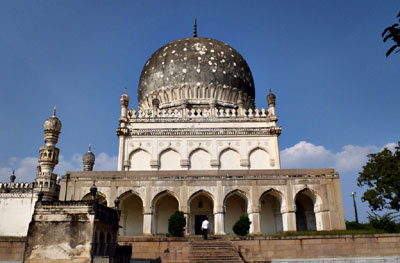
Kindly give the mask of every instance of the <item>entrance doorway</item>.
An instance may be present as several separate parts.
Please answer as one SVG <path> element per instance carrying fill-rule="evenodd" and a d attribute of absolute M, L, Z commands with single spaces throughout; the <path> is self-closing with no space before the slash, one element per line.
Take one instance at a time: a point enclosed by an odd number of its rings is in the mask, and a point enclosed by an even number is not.
<path fill-rule="evenodd" d="M 201 227 L 202 223 L 207 217 L 206 215 L 195 215 L 195 235 L 201 235 L 202 233 Z"/>

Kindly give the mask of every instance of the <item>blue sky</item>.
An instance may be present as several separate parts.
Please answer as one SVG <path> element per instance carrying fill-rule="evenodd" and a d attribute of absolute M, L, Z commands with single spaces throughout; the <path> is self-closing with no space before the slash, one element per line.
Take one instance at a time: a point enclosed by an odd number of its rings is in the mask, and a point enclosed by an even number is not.
<path fill-rule="evenodd" d="M 0 181 L 8 181 L 11 170 L 15 169 L 18 181 L 33 181 L 39 148 L 43 143 L 43 121 L 52 114 L 52 108 L 56 104 L 58 117 L 62 120 L 63 128 L 59 142 L 62 158 L 56 171 L 63 175 L 66 170 L 81 169 L 81 157 L 90 142 L 97 156 L 95 170 L 115 169 L 118 143 L 115 131 L 120 111 L 119 97 L 126 86 L 132 103 L 136 106 L 137 85 L 141 70 L 148 58 L 161 46 L 176 39 L 192 36 L 194 16 L 198 19 L 198 36 L 215 38 L 232 46 L 246 59 L 252 71 L 256 87 L 256 105 L 266 107 L 266 93 L 270 87 L 277 96 L 277 111 L 283 131 L 280 140 L 281 155 L 283 168 L 305 168 L 334 167 L 340 172 L 346 219 L 354 219 L 350 192 L 356 190 L 361 219 L 365 220 L 368 207 L 359 200 L 362 190 L 357 187 L 355 181 L 368 153 L 375 152 L 400 140 L 400 116 L 398 108 L 400 93 L 400 54 L 394 54 L 387 59 L 384 54 L 391 44 L 383 43 L 380 36 L 384 28 L 396 22 L 396 16 L 400 9 L 400 1 L 221 1 L 37 1 L 1 0 L 0 5 Z"/>

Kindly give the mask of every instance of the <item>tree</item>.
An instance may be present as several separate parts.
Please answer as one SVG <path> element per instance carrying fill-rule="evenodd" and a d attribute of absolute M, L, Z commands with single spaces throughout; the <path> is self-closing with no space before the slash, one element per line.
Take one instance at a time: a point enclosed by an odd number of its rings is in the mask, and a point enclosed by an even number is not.
<path fill-rule="evenodd" d="M 237 235 L 244 236 L 248 234 L 250 228 L 251 222 L 248 216 L 240 216 L 239 220 L 234 224 L 232 228 L 233 232 Z"/>
<path fill-rule="evenodd" d="M 169 218 L 168 223 L 168 232 L 173 236 L 178 237 L 182 237 L 184 233 L 184 229 L 186 225 L 186 219 L 183 212 L 181 211 L 177 211 Z"/>
<path fill-rule="evenodd" d="M 400 195 L 399 197 L 400 189 L 400 140 L 395 148 L 395 153 L 386 148 L 381 151 L 381 152 L 368 155 L 369 160 L 363 168 L 362 172 L 359 173 L 358 182 L 358 186 L 365 186 L 369 189 L 362 195 L 362 201 L 367 201 L 371 209 L 375 211 L 379 210 L 380 211 L 384 209 L 390 209 L 400 211 Z"/>
<path fill-rule="evenodd" d="M 397 49 L 396 53 L 400 52 L 400 27 L 398 23 L 396 23 L 389 27 L 388 27 L 383 31 L 382 36 L 384 42 L 385 42 L 389 39 L 391 39 L 396 43 L 387 51 L 386 56 L 387 58 L 397 47 Z M 399 19 L 399 23 L 400 21 L 400 11 L 399 14 L 397 16 Z"/>

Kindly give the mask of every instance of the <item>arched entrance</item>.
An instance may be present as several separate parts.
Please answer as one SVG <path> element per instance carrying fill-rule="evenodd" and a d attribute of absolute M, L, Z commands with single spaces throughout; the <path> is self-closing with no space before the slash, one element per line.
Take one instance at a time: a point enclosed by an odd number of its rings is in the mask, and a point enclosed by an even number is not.
<path fill-rule="evenodd" d="M 120 236 L 134 236 L 143 234 L 143 203 L 140 197 L 136 194 L 132 192 L 124 193 L 120 198 L 120 206 L 121 212 L 120 225 L 123 227 L 120 230 Z"/>
<path fill-rule="evenodd" d="M 295 201 L 296 207 L 296 227 L 297 231 L 317 230 L 316 229 L 316 219 L 314 211 L 315 197 L 313 193 L 308 189 L 305 189 L 297 194 L 296 197 Z"/>
<path fill-rule="evenodd" d="M 189 200 L 190 213 L 189 220 L 189 226 L 190 234 L 199 235 L 201 234 L 201 223 L 206 217 L 210 223 L 209 233 L 214 233 L 214 221 L 213 206 L 213 202 L 212 195 L 205 191 L 200 191 L 192 195 L 192 196 Z"/>
<path fill-rule="evenodd" d="M 107 202 L 106 197 L 103 193 L 99 192 L 96 193 L 96 198 L 98 199 L 98 203 L 101 204 L 105 206 L 107 206 Z M 88 201 L 93 200 L 92 194 L 90 193 L 86 194 L 82 199 L 82 200 L 86 200 Z"/>
<path fill-rule="evenodd" d="M 236 221 L 242 216 L 247 214 L 247 199 L 242 193 L 238 191 L 236 191 L 229 193 L 226 197 L 224 202 L 225 212 L 225 225 L 224 229 L 226 234 L 232 234 L 233 232 L 232 228 Z"/>
<path fill-rule="evenodd" d="M 266 234 L 275 233 L 283 231 L 281 208 L 282 198 L 280 194 L 272 190 L 263 194 L 260 199 L 260 218 L 261 232 Z"/>
<path fill-rule="evenodd" d="M 168 233 L 168 221 L 172 214 L 179 210 L 179 205 L 178 201 L 172 194 L 166 191 L 157 195 L 153 200 L 153 206 L 154 210 L 153 217 L 153 234 L 164 234 Z"/>

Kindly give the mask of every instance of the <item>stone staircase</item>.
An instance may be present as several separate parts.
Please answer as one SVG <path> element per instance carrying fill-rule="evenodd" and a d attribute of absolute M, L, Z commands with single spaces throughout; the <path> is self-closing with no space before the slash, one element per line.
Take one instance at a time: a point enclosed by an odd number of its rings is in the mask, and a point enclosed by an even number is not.
<path fill-rule="evenodd" d="M 203 240 L 201 241 L 191 241 L 190 243 L 189 262 L 192 263 L 220 262 L 221 263 L 244 263 L 236 249 L 232 246 L 231 242 L 227 241 L 215 240 Z"/>

